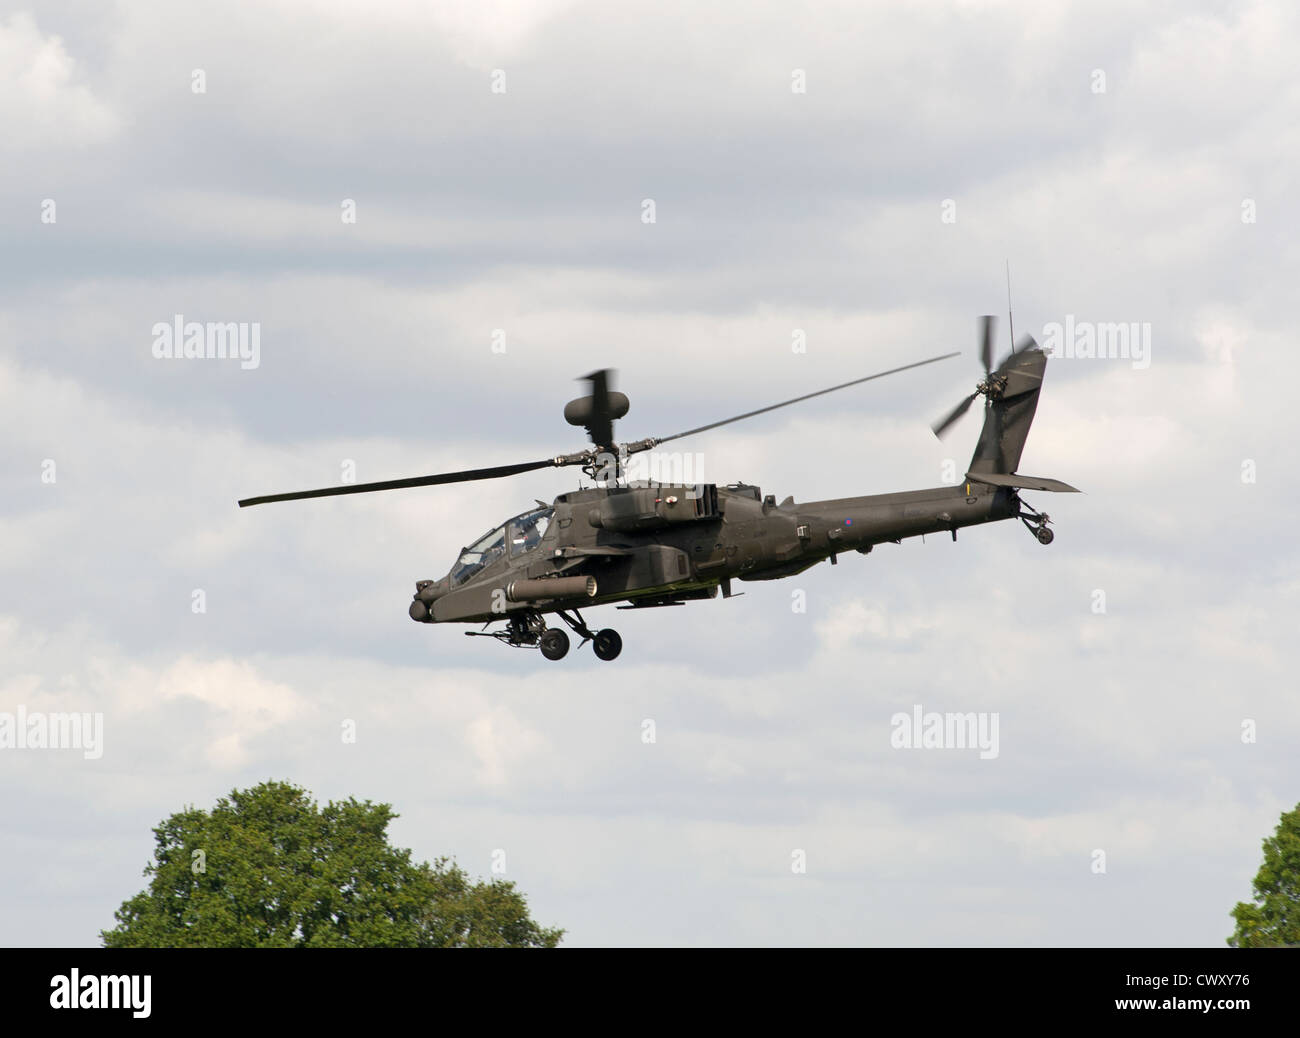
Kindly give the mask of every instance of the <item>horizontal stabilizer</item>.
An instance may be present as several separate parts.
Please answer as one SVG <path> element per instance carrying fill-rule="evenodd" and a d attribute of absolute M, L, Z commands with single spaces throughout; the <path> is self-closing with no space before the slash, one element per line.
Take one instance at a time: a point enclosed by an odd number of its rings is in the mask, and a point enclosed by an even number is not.
<path fill-rule="evenodd" d="M 979 473 L 967 473 L 966 477 L 967 481 L 978 482 L 998 487 L 1056 492 L 1080 492 L 1077 488 L 1058 480 L 1048 478 L 1014 474 L 983 472 Z"/>

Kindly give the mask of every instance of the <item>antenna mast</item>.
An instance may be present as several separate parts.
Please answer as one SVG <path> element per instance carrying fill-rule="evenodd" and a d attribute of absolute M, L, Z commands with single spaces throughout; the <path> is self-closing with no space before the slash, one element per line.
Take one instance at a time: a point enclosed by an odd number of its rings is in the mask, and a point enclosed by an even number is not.
<path fill-rule="evenodd" d="M 1009 258 L 1006 261 L 1006 270 L 1008 302 L 1009 333 L 1011 341 L 1011 351 L 1014 355 L 1015 349 L 1014 327 L 1012 314 L 1011 291 L 1011 284 L 1009 264 Z"/>

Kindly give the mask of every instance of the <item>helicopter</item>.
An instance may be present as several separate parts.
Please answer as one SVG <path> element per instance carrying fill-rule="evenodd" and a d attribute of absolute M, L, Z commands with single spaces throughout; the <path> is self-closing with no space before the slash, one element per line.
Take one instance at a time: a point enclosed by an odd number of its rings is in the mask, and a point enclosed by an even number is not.
<path fill-rule="evenodd" d="M 628 610 L 679 606 L 699 600 L 734 597 L 733 581 L 776 581 L 850 551 L 867 554 L 878 544 L 947 531 L 955 542 L 959 528 L 1018 518 L 1043 546 L 1052 543 L 1051 518 L 1022 501 L 1018 491 L 1079 492 L 1062 481 L 1016 473 L 1035 412 L 1048 357 L 1028 335 L 994 369 L 992 365 L 995 317 L 980 318 L 980 353 L 984 376 L 972 392 L 931 428 L 940 438 L 983 395 L 985 416 L 978 443 L 962 484 L 922 490 L 798 503 L 790 496 L 781 501 L 750 484 L 663 483 L 628 479 L 628 458 L 655 447 L 830 393 L 958 356 L 952 352 L 897 367 L 671 435 L 617 444 L 613 424 L 629 412 L 629 398 L 611 388 L 612 370 L 603 368 L 584 377 L 591 391 L 564 406 L 566 422 L 586 429 L 592 446 L 578 452 L 509 465 L 240 499 L 239 506 L 501 478 L 549 467 L 580 466 L 595 485 L 562 494 L 506 520 L 466 546 L 443 578 L 417 581 L 407 613 L 418 623 L 483 624 L 465 635 L 493 638 L 513 647 L 538 648 L 545 659 L 558 661 L 570 651 L 570 637 L 561 626 L 548 626 L 546 617 L 555 615 L 604 661 L 614 660 L 622 651 L 622 638 L 613 628 L 590 629 L 580 610 L 611 603 Z"/>

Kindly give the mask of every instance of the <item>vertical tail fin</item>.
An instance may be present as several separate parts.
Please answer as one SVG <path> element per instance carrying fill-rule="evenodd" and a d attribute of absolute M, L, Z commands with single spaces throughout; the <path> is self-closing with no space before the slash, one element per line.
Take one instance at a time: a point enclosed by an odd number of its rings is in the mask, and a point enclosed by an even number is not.
<path fill-rule="evenodd" d="M 1029 339 L 1027 348 L 1021 348 L 1007 357 L 990 378 L 1001 384 L 1001 390 L 990 395 L 986 403 L 984 424 L 969 469 L 970 473 L 1014 473 L 1019 465 L 1021 456 L 1036 409 L 1048 357 Z"/>

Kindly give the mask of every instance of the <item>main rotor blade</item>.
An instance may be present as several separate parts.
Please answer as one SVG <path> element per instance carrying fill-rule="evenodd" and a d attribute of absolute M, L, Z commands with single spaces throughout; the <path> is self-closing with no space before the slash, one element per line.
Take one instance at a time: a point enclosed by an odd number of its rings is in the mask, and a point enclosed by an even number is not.
<path fill-rule="evenodd" d="M 981 316 L 981 358 L 986 377 L 990 375 L 994 348 L 993 341 L 996 318 L 990 315 Z"/>
<path fill-rule="evenodd" d="M 556 458 L 526 463 L 455 472 L 362 484 L 345 485 L 312 490 L 263 496 L 240 500 L 239 507 L 268 503 L 330 496 L 354 494 L 499 478 L 555 465 Z"/>
<path fill-rule="evenodd" d="M 972 393 L 960 403 L 944 418 L 931 426 L 936 437 L 942 438 L 947 429 L 966 413 L 979 393 Z"/>
<path fill-rule="evenodd" d="M 890 375 L 958 356 L 958 352 L 953 352 L 885 371 L 811 393 L 732 417 L 657 439 L 660 443 L 681 438 L 762 414 L 809 399 Z"/>

